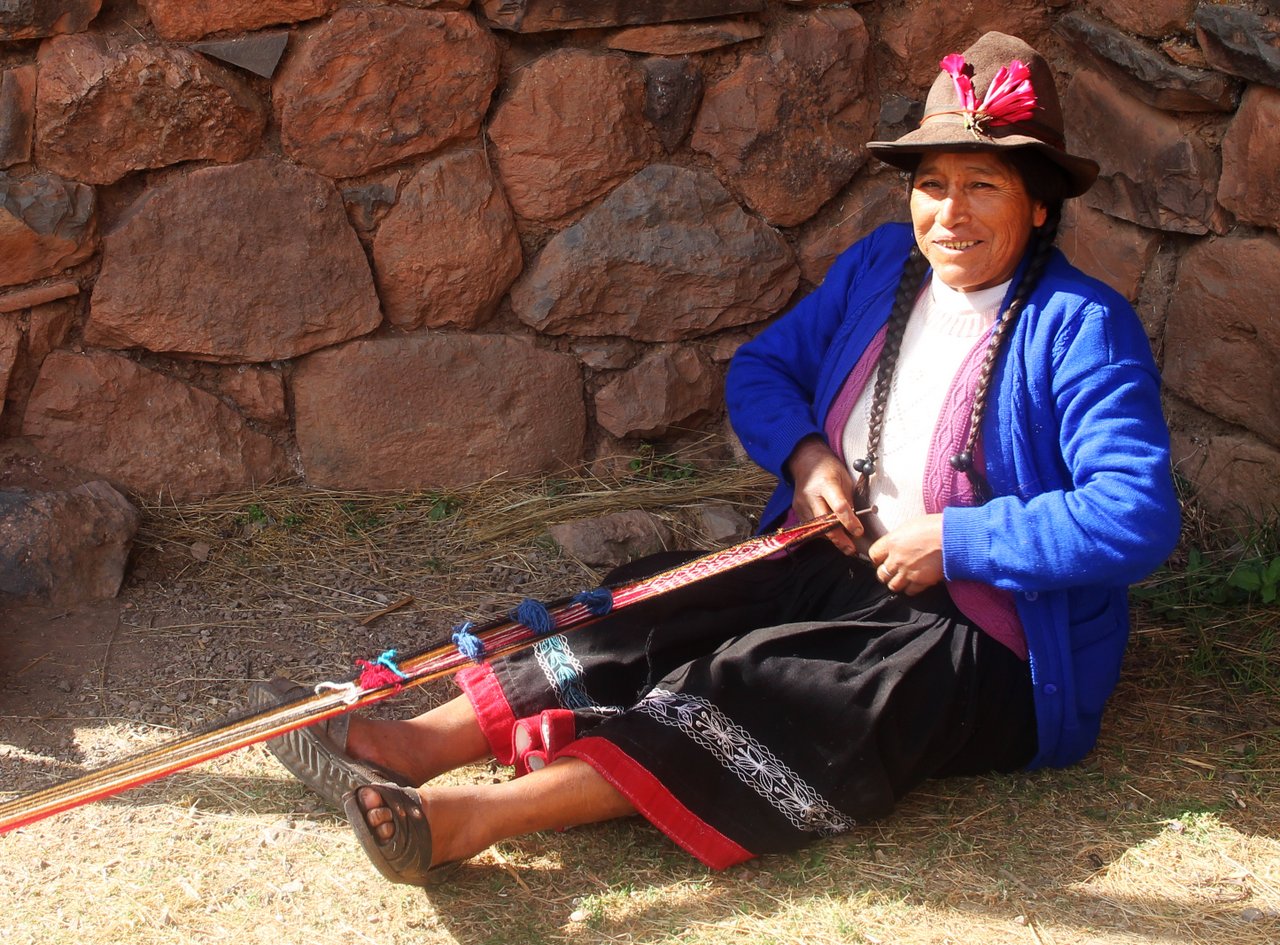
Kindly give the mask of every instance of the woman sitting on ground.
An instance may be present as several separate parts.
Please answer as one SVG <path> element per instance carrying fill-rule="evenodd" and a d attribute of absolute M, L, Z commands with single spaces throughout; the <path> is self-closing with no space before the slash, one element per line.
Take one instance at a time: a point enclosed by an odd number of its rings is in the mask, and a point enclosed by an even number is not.
<path fill-rule="evenodd" d="M 640 813 L 697 859 L 720 869 L 764 853 L 785 851 L 887 815 L 899 799 L 926 779 L 1072 764 L 1094 746 L 1105 702 L 1116 684 L 1128 631 L 1126 586 L 1154 570 L 1174 545 L 1179 525 L 1155 366 L 1143 327 L 1123 297 L 1073 268 L 1053 246 L 1063 201 L 1089 189 L 1098 166 L 1065 150 L 1058 98 L 1046 60 L 1019 39 L 990 32 L 962 54 L 945 57 L 918 129 L 893 142 L 871 142 L 872 154 L 910 173 L 911 225 L 886 224 L 839 256 L 821 286 L 736 354 L 726 384 L 731 418 L 749 455 L 780 478 L 761 527 L 835 512 L 845 531 L 635 607 L 458 675 L 463 695 L 414 719 L 382 721 L 349 716 L 280 737 L 271 747 L 293 772 L 345 811 L 372 861 L 390 880 L 427 886 L 452 865 L 506 837 Z M 522 775 L 502 784 L 436 785 L 436 775 L 493 756 Z M 637 561 L 614 581 L 666 568 L 664 558 Z M 295 695 L 287 680 L 260 689 L 263 701 Z"/>

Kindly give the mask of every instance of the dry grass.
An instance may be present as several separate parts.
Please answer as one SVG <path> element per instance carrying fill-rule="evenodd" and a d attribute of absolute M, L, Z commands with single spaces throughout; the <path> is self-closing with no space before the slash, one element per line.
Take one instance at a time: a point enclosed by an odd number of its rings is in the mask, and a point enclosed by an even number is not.
<path fill-rule="evenodd" d="M 1099 748 L 1083 764 L 1065 771 L 933 783 L 886 821 L 803 851 L 716 874 L 701 868 L 640 821 L 623 822 L 505 842 L 468 865 L 454 884 L 433 893 L 388 885 L 369 867 L 342 821 L 322 809 L 257 747 L 112 800 L 72 811 L 0 838 L 0 941 L 26 943 L 419 943 L 684 942 L 707 943 L 1053 943 L 1276 943 L 1280 937 L 1280 694 L 1266 686 L 1223 685 L 1205 667 L 1199 641 L 1179 626 L 1145 619 Z M 668 519 L 686 542 L 692 540 L 692 506 L 714 497 L 757 508 L 766 481 L 745 469 L 725 469 L 669 480 L 666 468 L 649 466 L 633 480 L 491 483 L 467 493 L 384 496 L 269 490 L 192 505 L 148 509 L 135 576 L 120 600 L 118 626 L 101 631 L 96 661 L 60 703 L 8 692 L 0 718 L 0 769 L 6 789 L 25 790 L 234 709 L 246 682 L 283 666 L 310 680 L 331 675 L 386 641 L 417 645 L 461 617 L 482 616 L 525 595 L 551 597 L 592 585 L 599 575 L 559 556 L 543 537 L 547 523 L 626 508 L 647 507 Z M 1268 656 L 1246 633 L 1226 633 L 1223 660 Z M 507 773 L 478 767 L 458 777 L 501 778 Z M 408 596 L 411 603 L 367 621 Z"/>

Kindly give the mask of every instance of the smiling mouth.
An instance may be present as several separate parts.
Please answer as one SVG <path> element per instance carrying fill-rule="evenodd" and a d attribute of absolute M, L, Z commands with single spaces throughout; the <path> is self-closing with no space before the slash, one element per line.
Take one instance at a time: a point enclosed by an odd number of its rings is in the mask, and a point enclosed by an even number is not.
<path fill-rule="evenodd" d="M 946 250 L 953 251 L 959 251 L 967 249 L 977 245 L 981 241 L 975 240 L 953 240 L 949 241 L 935 241 L 935 245 Z"/>

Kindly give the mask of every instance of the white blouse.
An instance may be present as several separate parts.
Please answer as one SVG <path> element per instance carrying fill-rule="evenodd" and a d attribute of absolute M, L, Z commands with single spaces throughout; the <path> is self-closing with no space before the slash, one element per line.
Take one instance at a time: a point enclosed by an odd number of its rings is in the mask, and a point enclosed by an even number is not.
<path fill-rule="evenodd" d="M 885 528 L 890 530 L 916 516 L 925 514 L 923 481 L 929 448 L 933 440 L 943 402 L 964 360 L 976 343 L 985 344 L 1010 283 L 968 293 L 952 289 L 934 277 L 917 299 L 905 331 L 888 398 L 875 474 L 871 480 L 871 499 Z M 843 453 L 848 463 L 866 454 L 870 408 L 875 385 L 874 371 L 854 406 L 842 434 Z"/>

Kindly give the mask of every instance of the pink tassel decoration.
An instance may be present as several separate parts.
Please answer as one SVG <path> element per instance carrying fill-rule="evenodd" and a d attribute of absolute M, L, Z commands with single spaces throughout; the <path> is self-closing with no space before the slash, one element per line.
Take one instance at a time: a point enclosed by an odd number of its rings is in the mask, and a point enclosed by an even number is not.
<path fill-rule="evenodd" d="M 1014 60 L 1006 67 L 1002 67 L 995 75 L 982 102 L 977 109 L 978 114 L 985 116 L 985 121 L 994 124 L 1010 124 L 1031 119 L 1036 105 L 1036 96 L 1030 80 L 1030 71 L 1027 65 L 1018 60 Z"/>
<path fill-rule="evenodd" d="M 1031 119 L 1037 106 L 1036 94 L 1031 82 L 1029 66 L 1019 60 L 1014 60 L 996 72 L 981 103 L 977 103 L 971 79 L 967 73 L 968 66 L 962 54 L 950 54 L 941 60 L 940 69 L 952 77 L 960 105 L 960 110 L 965 116 L 965 126 L 977 135 L 984 134 L 986 126 L 1010 124 Z"/>

